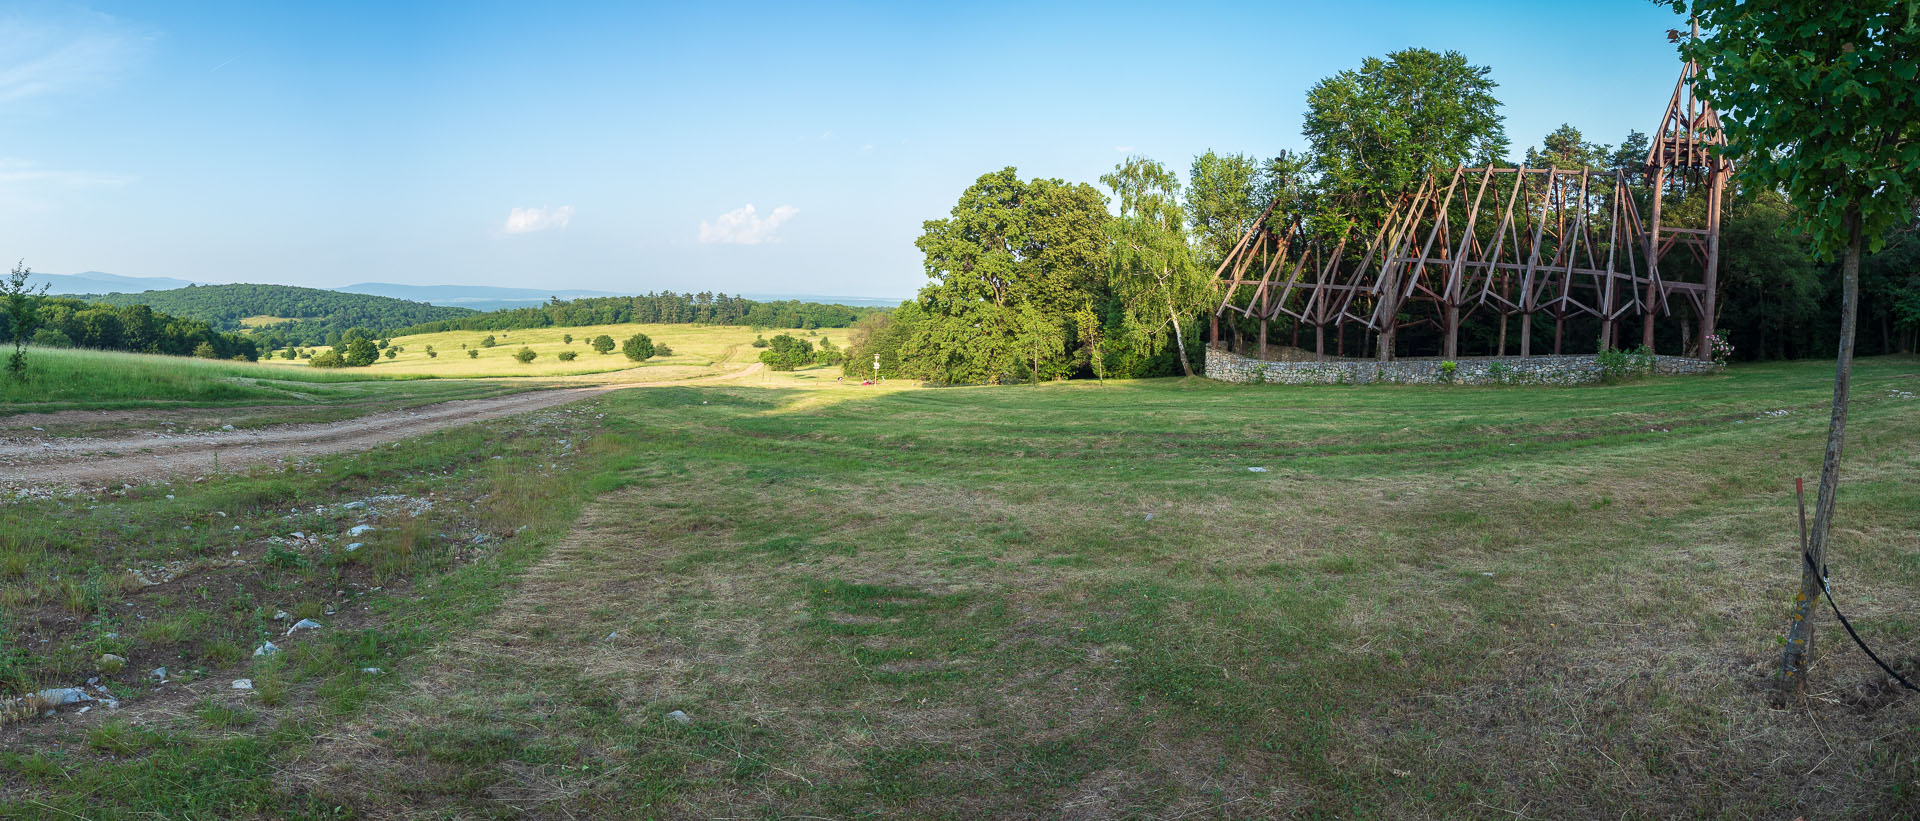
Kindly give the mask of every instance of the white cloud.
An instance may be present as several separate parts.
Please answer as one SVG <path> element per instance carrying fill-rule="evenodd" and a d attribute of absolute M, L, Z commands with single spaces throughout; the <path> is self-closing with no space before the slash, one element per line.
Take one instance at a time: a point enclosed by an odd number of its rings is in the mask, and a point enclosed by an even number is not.
<path fill-rule="evenodd" d="M 761 218 L 751 203 L 740 208 L 720 215 L 710 222 L 704 220 L 700 223 L 698 241 L 703 244 L 738 244 L 749 245 L 778 240 L 771 235 L 777 228 L 798 213 L 798 209 L 790 205 L 777 206 L 765 218 Z"/>
<path fill-rule="evenodd" d="M 506 220 L 502 230 L 509 234 L 519 234 L 555 228 L 565 228 L 570 222 L 575 210 L 572 206 L 566 205 L 555 209 L 533 208 L 513 208 Z"/>
<path fill-rule="evenodd" d="M 0 21 L 0 72 L 0 104 L 93 85 L 111 80 L 129 63 L 140 49 L 139 39 L 109 21 L 103 26 L 97 18 L 79 32 L 69 27 L 27 25 L 16 20 Z"/>
<path fill-rule="evenodd" d="M 31 161 L 18 158 L 0 157 L 0 186 L 16 184 L 45 183 L 61 186 L 85 186 L 122 185 L 134 182 L 137 178 L 132 176 L 84 171 L 60 170 L 43 168 Z"/>

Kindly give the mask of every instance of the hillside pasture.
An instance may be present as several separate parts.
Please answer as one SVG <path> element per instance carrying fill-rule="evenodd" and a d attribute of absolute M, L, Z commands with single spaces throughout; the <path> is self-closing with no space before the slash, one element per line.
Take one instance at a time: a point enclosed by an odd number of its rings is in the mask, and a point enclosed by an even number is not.
<path fill-rule="evenodd" d="M 644 368 L 634 376 L 649 381 L 667 381 L 730 370 L 758 360 L 760 350 L 751 346 L 753 338 L 788 333 L 817 343 L 821 338 L 832 338 L 836 346 L 846 345 L 847 329 L 822 329 L 811 332 L 794 329 L 757 331 L 749 327 L 676 324 L 620 324 L 591 326 L 521 329 L 501 331 L 452 331 L 396 337 L 390 343 L 403 349 L 393 360 L 382 356 L 374 365 L 354 370 L 381 375 L 461 378 L 541 376 L 576 376 Z M 602 334 L 612 337 L 617 345 L 637 332 L 647 334 L 656 345 L 668 345 L 674 352 L 672 356 L 652 358 L 638 364 L 627 359 L 617 348 L 603 356 L 589 344 L 594 337 Z M 534 360 L 525 364 L 512 358 L 523 346 L 537 353 Z M 308 365 L 307 360 L 274 359 L 269 363 L 283 367 Z M 571 350 L 578 355 L 573 362 L 562 362 L 557 354 Z M 481 341 L 491 334 L 496 340 L 495 347 L 481 347 Z M 430 357 L 425 348 L 431 344 L 438 356 Z M 478 350 L 479 357 L 470 357 L 467 350 Z M 571 344 L 562 340 L 571 334 Z"/>

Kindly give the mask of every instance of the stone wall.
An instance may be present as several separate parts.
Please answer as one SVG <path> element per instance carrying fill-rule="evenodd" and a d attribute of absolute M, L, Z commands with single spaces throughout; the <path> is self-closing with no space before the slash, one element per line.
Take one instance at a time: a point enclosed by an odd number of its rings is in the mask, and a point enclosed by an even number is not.
<path fill-rule="evenodd" d="M 1597 354 L 1495 358 L 1483 357 L 1456 359 L 1451 374 L 1439 358 L 1399 359 L 1383 363 L 1373 360 L 1337 360 L 1298 362 L 1266 361 L 1234 354 L 1210 347 L 1206 349 L 1205 373 L 1208 378 L 1234 383 L 1321 384 L 1529 384 L 1570 385 L 1600 382 L 1603 374 Z M 1721 367 L 1708 360 L 1656 355 L 1651 366 L 1657 375 L 1717 373 Z"/>

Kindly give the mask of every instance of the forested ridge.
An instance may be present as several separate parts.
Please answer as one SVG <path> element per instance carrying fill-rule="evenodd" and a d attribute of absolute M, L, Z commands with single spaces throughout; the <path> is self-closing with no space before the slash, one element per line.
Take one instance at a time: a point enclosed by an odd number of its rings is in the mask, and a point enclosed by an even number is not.
<path fill-rule="evenodd" d="M 257 336 L 274 338 L 272 348 L 288 344 L 310 345 L 327 344 L 349 329 L 358 327 L 377 331 L 476 314 L 472 309 L 439 306 L 393 298 L 302 287 L 266 284 L 222 284 L 129 294 L 88 295 L 77 298 L 114 306 L 143 305 L 180 317 L 203 321 L 222 331 L 241 331 L 244 319 L 264 315 L 290 320 L 259 329 Z"/>
<path fill-rule="evenodd" d="M 506 330 L 542 327 L 562 327 L 630 323 L 657 324 L 703 324 L 805 329 L 849 326 L 862 317 L 880 313 L 885 309 L 794 301 L 759 301 L 714 292 L 678 293 L 667 291 L 628 297 L 595 297 L 551 302 L 543 306 L 502 310 L 419 324 L 395 330 L 391 335 L 438 332 L 452 330 Z"/>

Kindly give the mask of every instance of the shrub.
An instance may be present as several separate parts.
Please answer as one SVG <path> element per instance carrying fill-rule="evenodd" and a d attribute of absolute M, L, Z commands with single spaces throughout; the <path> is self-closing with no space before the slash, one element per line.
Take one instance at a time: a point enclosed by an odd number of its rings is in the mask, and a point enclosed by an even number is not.
<path fill-rule="evenodd" d="M 1596 358 L 1600 368 L 1602 382 L 1610 384 L 1625 382 L 1653 372 L 1655 359 L 1653 354 L 1645 345 L 1630 350 L 1610 349 L 1601 351 Z"/>
<path fill-rule="evenodd" d="M 1454 381 L 1457 375 L 1458 367 L 1457 363 L 1450 360 L 1445 360 L 1440 363 L 1441 378 L 1445 381 L 1450 383 Z"/>
<path fill-rule="evenodd" d="M 467 352 L 470 358 L 478 358 L 479 354 L 478 349 L 468 349 Z"/>
<path fill-rule="evenodd" d="M 523 347 L 513 354 L 513 358 L 524 364 L 529 363 L 537 357 L 537 353 L 528 347 Z"/>
<path fill-rule="evenodd" d="M 756 348 L 765 348 L 769 346 L 769 341 L 763 337 L 757 336 L 750 345 Z"/>
<path fill-rule="evenodd" d="M 563 344 L 572 344 L 574 337 L 570 334 L 563 334 Z"/>
<path fill-rule="evenodd" d="M 312 356 L 309 362 L 309 367 L 334 368 L 347 367 L 344 359 L 337 351 L 329 350 L 316 355 Z"/>
<path fill-rule="evenodd" d="M 193 355 L 198 358 L 213 359 L 219 358 L 218 350 L 209 342 L 203 340 L 194 348 Z"/>
<path fill-rule="evenodd" d="M 609 354 L 616 346 L 614 340 L 608 335 L 603 334 L 594 338 L 591 343 L 592 347 L 601 354 Z"/>
<path fill-rule="evenodd" d="M 671 348 L 663 344 L 656 344 L 655 349 L 655 357 L 665 357 L 672 356 L 673 352 Z"/>
<path fill-rule="evenodd" d="M 1725 367 L 1735 351 L 1734 347 L 1723 333 L 1715 333 L 1709 337 L 1710 358 L 1717 365 Z"/>
<path fill-rule="evenodd" d="M 307 567 L 309 563 L 308 559 L 296 550 L 276 544 L 269 547 L 263 558 L 264 562 L 270 566 L 285 569 L 299 569 Z"/>
<path fill-rule="evenodd" d="M 488 335 L 478 342 L 480 346 L 489 348 L 494 347 L 497 343 L 495 337 L 492 335 Z"/>
<path fill-rule="evenodd" d="M 74 346 L 73 340 L 68 334 L 58 328 L 44 327 L 35 331 L 31 338 L 33 344 L 40 347 L 59 348 L 69 348 Z"/>
<path fill-rule="evenodd" d="M 437 352 L 431 350 L 427 350 L 426 354 L 430 359 L 437 358 Z"/>
<path fill-rule="evenodd" d="M 776 371 L 790 371 L 812 362 L 813 348 L 811 342 L 782 333 L 768 341 L 767 349 L 761 353 L 760 360 Z"/>
<path fill-rule="evenodd" d="M 384 357 L 390 360 L 396 358 L 398 349 L 394 347 L 385 348 Z"/>
<path fill-rule="evenodd" d="M 285 360 L 293 360 L 297 358 L 297 351 L 293 348 L 289 347 L 281 353 L 281 358 Z"/>
<path fill-rule="evenodd" d="M 373 364 L 379 357 L 378 351 L 370 340 L 356 339 L 347 345 L 342 357 L 346 366 L 353 367 L 363 367 Z"/>
<path fill-rule="evenodd" d="M 644 334 L 636 334 L 622 343 L 622 351 L 628 359 L 638 362 L 650 358 L 655 354 L 654 346 L 650 338 Z"/>
<path fill-rule="evenodd" d="M 577 357 L 577 352 L 571 350 L 560 352 L 557 356 L 558 360 L 564 362 L 569 362 L 574 361 Z"/>

